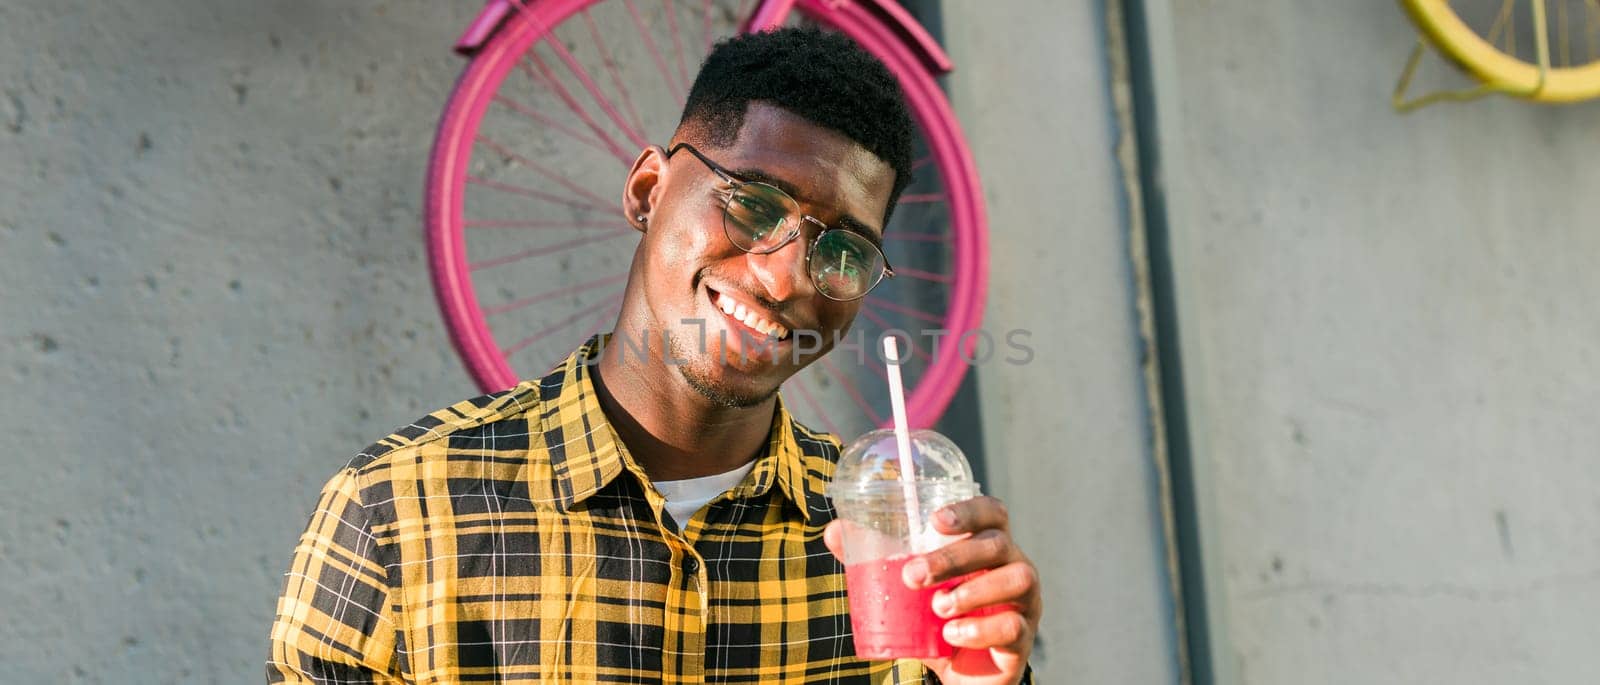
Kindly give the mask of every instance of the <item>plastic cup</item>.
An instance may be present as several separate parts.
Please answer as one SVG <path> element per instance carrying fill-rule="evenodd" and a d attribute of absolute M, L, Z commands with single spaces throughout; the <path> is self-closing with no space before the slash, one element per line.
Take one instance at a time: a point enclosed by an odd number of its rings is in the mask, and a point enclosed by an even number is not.
<path fill-rule="evenodd" d="M 979 496 L 980 490 L 963 453 L 947 437 L 930 430 L 913 431 L 911 437 L 915 482 L 917 528 L 913 529 L 908 511 L 906 485 L 900 478 L 900 462 L 893 431 L 873 430 L 845 447 L 828 492 L 839 520 L 844 521 L 843 553 L 856 656 L 871 660 L 952 656 L 953 648 L 941 636 L 946 621 L 932 611 L 933 594 L 960 581 L 955 579 L 937 587 L 910 589 L 902 579 L 902 568 L 915 555 L 932 551 L 957 538 L 940 535 L 931 528 L 932 513 L 945 505 Z"/>

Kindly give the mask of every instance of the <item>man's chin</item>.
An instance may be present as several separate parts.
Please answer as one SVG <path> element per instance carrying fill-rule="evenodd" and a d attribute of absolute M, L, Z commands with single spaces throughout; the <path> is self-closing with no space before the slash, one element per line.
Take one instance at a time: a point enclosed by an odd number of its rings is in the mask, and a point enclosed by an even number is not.
<path fill-rule="evenodd" d="M 721 376 L 733 371 L 727 368 L 715 369 L 707 369 L 693 363 L 689 363 L 676 366 L 684 379 L 695 391 L 718 406 L 729 408 L 747 408 L 757 406 L 765 402 L 777 393 L 778 387 L 743 387 L 738 383 Z"/>
<path fill-rule="evenodd" d="M 778 392 L 781 380 L 774 381 L 772 376 L 781 374 L 771 351 L 761 356 L 749 355 L 714 344 L 704 349 L 694 349 L 677 336 L 668 336 L 669 365 L 676 367 L 686 382 L 700 394 L 720 406 L 732 408 L 744 408 L 758 405 L 768 400 Z"/>

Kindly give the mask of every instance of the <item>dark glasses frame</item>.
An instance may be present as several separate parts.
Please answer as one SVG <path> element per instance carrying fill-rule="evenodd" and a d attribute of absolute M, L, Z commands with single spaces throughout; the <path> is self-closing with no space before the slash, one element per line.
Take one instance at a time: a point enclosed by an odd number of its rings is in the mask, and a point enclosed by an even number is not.
<path fill-rule="evenodd" d="M 858 231 L 840 227 L 831 227 L 817 218 L 798 211 L 799 202 L 786 192 L 768 183 L 739 179 L 735 174 L 708 158 L 690 143 L 680 142 L 667 151 L 665 156 L 669 160 L 679 149 L 686 149 L 731 187 L 723 206 L 725 237 L 740 250 L 750 254 L 768 254 L 778 251 L 796 239 L 802 233 L 799 221 L 783 238 L 770 248 L 754 249 L 745 248 L 730 232 L 729 223 L 730 202 L 743 186 L 761 186 L 788 200 L 802 221 L 813 223 L 821 229 L 811 241 L 806 250 L 807 274 L 818 292 L 829 299 L 844 302 L 862 299 L 887 278 L 894 278 L 894 271 L 881 247 Z M 883 267 L 874 280 L 866 286 L 860 295 L 848 298 L 835 297 L 816 282 L 816 276 L 812 271 L 810 264 L 824 236 L 831 231 L 840 231 L 862 238 L 866 244 L 876 251 Z"/>

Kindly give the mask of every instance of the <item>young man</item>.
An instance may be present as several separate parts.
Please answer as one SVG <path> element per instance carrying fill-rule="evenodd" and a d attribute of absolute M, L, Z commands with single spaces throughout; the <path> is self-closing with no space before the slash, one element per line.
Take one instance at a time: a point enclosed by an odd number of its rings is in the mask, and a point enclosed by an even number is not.
<path fill-rule="evenodd" d="M 994 613 L 951 620 L 945 635 L 959 649 L 952 659 L 872 663 L 854 657 L 836 526 L 824 490 L 838 456 L 838 441 L 793 422 L 776 395 L 781 382 L 821 355 L 851 324 L 863 296 L 882 277 L 881 230 L 909 177 L 911 124 L 896 84 L 884 66 L 842 37 L 809 30 L 788 30 L 733 39 L 719 46 L 702 66 L 671 144 L 642 150 L 625 182 L 622 208 L 641 234 L 614 334 L 619 339 L 660 341 L 641 355 L 635 347 L 592 339 L 546 377 L 433 413 L 370 447 L 330 480 L 294 554 L 271 634 L 268 681 L 333 683 L 578 682 L 881 682 L 1010 683 L 1022 681 L 1040 613 L 1037 573 L 1008 535 L 1005 508 L 989 497 L 943 509 L 935 524 L 947 533 L 973 535 L 908 564 L 904 580 L 917 587 L 988 570 L 935 597 L 935 611 L 950 617 L 987 607 Z M 795 347 L 800 333 L 822 342 L 819 351 Z"/>

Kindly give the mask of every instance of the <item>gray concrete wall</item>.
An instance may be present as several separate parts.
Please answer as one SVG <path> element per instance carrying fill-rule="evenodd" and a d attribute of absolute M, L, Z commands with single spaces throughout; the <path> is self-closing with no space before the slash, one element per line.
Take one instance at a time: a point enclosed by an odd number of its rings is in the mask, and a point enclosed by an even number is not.
<path fill-rule="evenodd" d="M 476 6 L 466 2 L 220 2 L 58 3 L 32 0 L 0 4 L 0 404 L 0 430 L 11 438 L 0 464 L 0 683 L 259 683 L 266 633 L 288 556 L 320 485 L 352 452 L 415 416 L 474 392 L 450 351 L 431 298 L 420 242 L 420 186 L 432 124 L 460 66 L 447 47 Z"/>
<path fill-rule="evenodd" d="M 1552 109 L 1499 98 L 1396 116 L 1387 99 L 1416 35 L 1393 3 L 1268 3 L 1222 0 L 1204 3 L 1155 3 L 1173 38 L 1165 64 L 1167 181 L 1190 407 L 1214 518 L 1202 522 L 1221 583 L 1213 602 L 1227 638 L 1221 645 L 1232 681 L 1245 684 L 1580 683 L 1599 678 L 1600 609 L 1600 427 L 1592 418 L 1600 399 L 1600 272 L 1593 267 L 1600 250 L 1600 103 Z M 1465 82 L 1430 54 L 1419 87 L 1462 86 Z"/>
<path fill-rule="evenodd" d="M 478 3 L 143 2 L 64 5 L 31 0 L 0 6 L 0 429 L 16 437 L 0 477 L 0 682 L 254 682 L 284 562 L 321 481 L 355 449 L 417 414 L 474 393 L 447 344 L 429 293 L 419 236 L 420 183 L 433 121 L 460 65 L 446 48 Z M 1589 653 L 1600 596 L 1600 461 L 1594 459 L 1597 353 L 1595 196 L 1596 105 L 1547 110 L 1501 99 L 1395 117 L 1385 102 L 1412 35 L 1392 5 L 1357 3 L 1270 5 L 1226 0 L 1168 8 L 1168 181 L 1191 407 L 1212 516 L 1203 522 L 1219 582 L 1214 601 L 1230 671 L 1241 683 L 1587 683 L 1600 667 Z M 946 44 L 962 69 L 949 83 L 985 181 L 994 234 L 989 326 L 1034 329 L 1035 364 L 984 367 L 979 380 L 991 488 L 1012 502 L 1019 537 L 1042 566 L 1049 602 L 1038 662 L 1044 682 L 1175 683 L 1154 469 L 1147 445 L 1125 221 L 1114 162 L 1102 19 L 1094 3 L 1023 3 L 945 3 Z"/>
<path fill-rule="evenodd" d="M 1108 75 L 1104 17 L 1097 2 L 947 2 L 943 5 L 946 45 L 957 67 L 948 85 L 983 179 L 990 222 L 991 272 L 986 327 L 996 330 L 1029 329 L 1037 357 L 1028 365 L 991 364 L 978 368 L 981 406 L 991 488 L 1009 502 L 1018 539 L 1040 567 L 1047 605 L 1036 662 L 1043 683 L 1174 683 L 1178 681 L 1172 610 L 1162 544 L 1156 469 L 1150 454 L 1134 309 L 1134 288 L 1120 170 L 1113 155 L 1115 121 Z"/>

